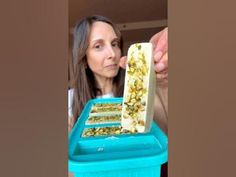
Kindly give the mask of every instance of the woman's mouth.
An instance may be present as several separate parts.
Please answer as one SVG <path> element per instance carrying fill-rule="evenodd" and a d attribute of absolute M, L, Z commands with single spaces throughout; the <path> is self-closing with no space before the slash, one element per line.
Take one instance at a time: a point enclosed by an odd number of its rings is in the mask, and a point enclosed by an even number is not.
<path fill-rule="evenodd" d="M 117 64 L 111 64 L 104 67 L 109 70 L 117 69 Z"/>

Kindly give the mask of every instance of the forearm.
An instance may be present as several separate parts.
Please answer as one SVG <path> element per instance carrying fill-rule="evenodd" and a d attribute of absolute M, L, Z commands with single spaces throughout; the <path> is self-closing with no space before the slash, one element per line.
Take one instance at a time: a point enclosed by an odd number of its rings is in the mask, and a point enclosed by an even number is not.
<path fill-rule="evenodd" d="M 167 87 L 165 88 L 158 88 L 156 89 L 155 100 L 155 107 L 154 120 L 163 131 L 167 134 L 168 130 L 168 89 Z"/>
<path fill-rule="evenodd" d="M 157 87 L 156 90 L 156 94 L 159 98 L 161 103 L 163 106 L 163 108 L 165 111 L 166 116 L 168 117 L 168 86 L 164 87 Z"/>

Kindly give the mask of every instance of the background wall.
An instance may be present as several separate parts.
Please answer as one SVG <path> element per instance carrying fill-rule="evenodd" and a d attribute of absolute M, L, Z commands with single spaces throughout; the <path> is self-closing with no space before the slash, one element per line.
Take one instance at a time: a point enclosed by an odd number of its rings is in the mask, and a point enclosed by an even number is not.
<path fill-rule="evenodd" d="M 107 17 L 117 24 L 121 30 L 124 41 L 124 54 L 126 54 L 128 48 L 132 43 L 149 41 L 150 37 L 167 26 L 167 0 L 118 0 L 120 1 L 112 0 L 84 0 L 80 1 L 76 0 L 69 0 L 69 48 L 69 80 L 73 76 L 71 71 L 72 63 L 71 58 L 72 38 L 73 40 L 72 33 L 73 27 L 77 21 L 79 21 L 86 16 L 91 15 L 97 14 L 102 15 Z M 69 81 L 69 87 L 71 84 Z"/>

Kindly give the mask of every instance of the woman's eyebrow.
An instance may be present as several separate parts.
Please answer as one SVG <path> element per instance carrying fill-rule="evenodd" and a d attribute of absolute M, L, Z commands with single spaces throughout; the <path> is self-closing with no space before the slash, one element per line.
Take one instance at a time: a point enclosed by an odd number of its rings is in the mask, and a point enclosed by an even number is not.
<path fill-rule="evenodd" d="M 91 41 L 91 43 L 102 42 L 104 40 L 102 39 L 98 38 L 100 39 L 95 39 Z"/>
<path fill-rule="evenodd" d="M 93 44 L 99 42 L 103 42 L 104 40 L 100 38 L 96 39 L 91 40 L 91 44 Z M 112 39 L 111 42 L 119 42 L 120 41 L 119 38 L 115 37 L 117 38 Z"/>
<path fill-rule="evenodd" d="M 119 38 L 117 38 L 117 37 L 113 39 L 112 42 L 119 42 L 120 41 Z"/>

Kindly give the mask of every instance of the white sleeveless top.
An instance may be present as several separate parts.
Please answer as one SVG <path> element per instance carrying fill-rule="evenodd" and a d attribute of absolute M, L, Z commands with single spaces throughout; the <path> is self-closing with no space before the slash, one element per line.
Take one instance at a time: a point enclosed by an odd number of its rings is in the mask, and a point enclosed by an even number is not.
<path fill-rule="evenodd" d="M 72 110 L 73 96 L 74 90 L 73 89 L 69 89 L 68 92 L 68 117 L 72 117 L 73 113 L 72 115 Z M 97 96 L 97 98 L 110 98 L 114 97 L 113 93 L 109 93 L 101 96 Z"/>

